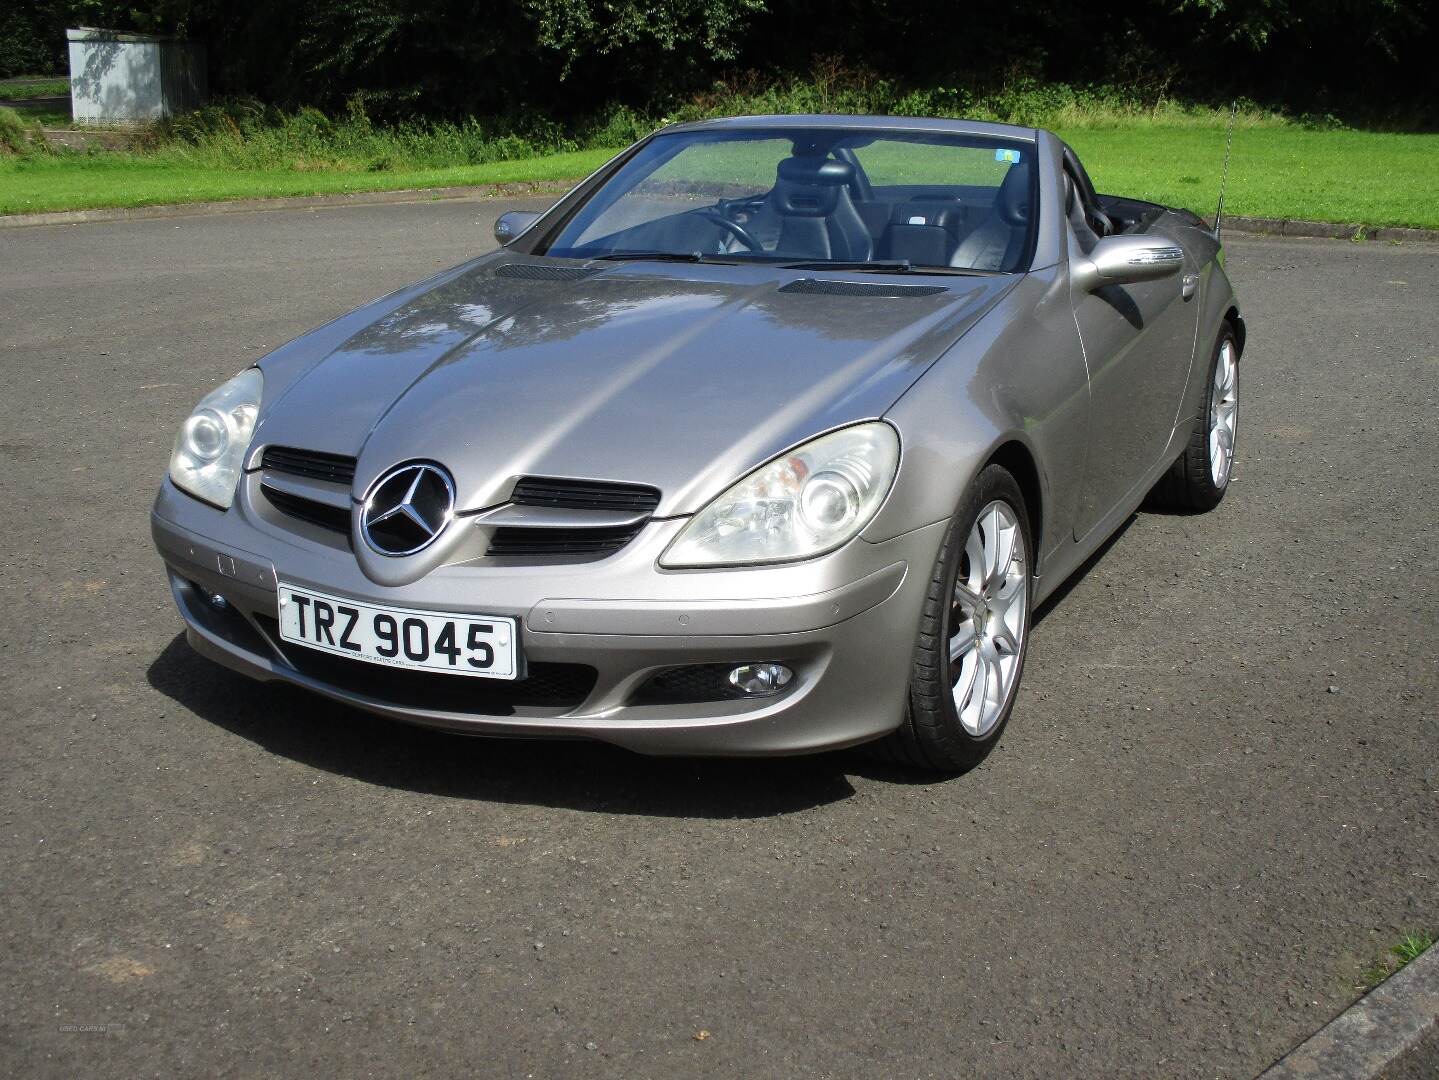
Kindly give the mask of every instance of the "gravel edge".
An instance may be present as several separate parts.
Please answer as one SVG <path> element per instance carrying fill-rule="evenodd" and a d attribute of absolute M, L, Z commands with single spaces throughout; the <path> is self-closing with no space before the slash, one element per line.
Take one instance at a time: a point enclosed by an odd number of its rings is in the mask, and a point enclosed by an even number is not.
<path fill-rule="evenodd" d="M 566 181 L 528 182 L 310 196 L 228 200 L 122 208 L 109 208 L 0 215 L 0 228 L 110 221 L 356 205 L 418 202 L 447 199 L 471 199 L 564 193 L 578 183 L 578 178 Z M 1439 242 L 1439 230 L 1328 223 L 1290 219 L 1235 216 L 1224 219 L 1224 229 L 1236 233 L 1392 242 Z"/>
<path fill-rule="evenodd" d="M 1439 230 L 1391 227 L 1378 227 L 1359 224 L 1340 224 L 1288 219 L 1234 216 L 1224 219 L 1223 226 L 1226 230 L 1244 233 L 1304 237 L 1401 242 L 1410 241 L 1439 242 Z"/>
<path fill-rule="evenodd" d="M 1415 959 L 1261 1074 L 1260 1080 L 1367 1080 L 1379 1077 L 1430 1038 L 1439 1035 L 1439 947 L 1434 947 Z"/>

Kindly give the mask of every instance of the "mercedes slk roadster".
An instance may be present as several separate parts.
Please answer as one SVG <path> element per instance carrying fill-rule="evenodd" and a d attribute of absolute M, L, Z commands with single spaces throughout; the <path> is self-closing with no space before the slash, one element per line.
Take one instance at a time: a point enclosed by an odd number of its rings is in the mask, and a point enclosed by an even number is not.
<path fill-rule="evenodd" d="M 1144 502 L 1195 511 L 1215 507 L 1231 481 L 1244 328 L 1214 230 L 1188 211 L 1097 193 L 1074 151 L 1047 131 L 968 121 L 835 116 L 742 117 L 671 126 L 627 149 L 542 214 L 508 212 L 495 226 L 499 249 L 373 302 L 279 348 L 205 397 L 183 424 L 152 515 L 153 535 L 195 649 L 258 680 L 280 680 L 395 719 L 485 736 L 590 738 L 653 754 L 770 755 L 871 743 L 894 763 L 954 774 L 976 765 L 998 740 L 1016 701 L 1034 609 Z"/>

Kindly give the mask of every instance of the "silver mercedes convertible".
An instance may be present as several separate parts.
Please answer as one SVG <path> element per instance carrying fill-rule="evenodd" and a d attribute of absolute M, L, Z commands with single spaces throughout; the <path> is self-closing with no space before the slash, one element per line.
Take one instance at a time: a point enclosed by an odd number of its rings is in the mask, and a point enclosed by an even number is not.
<path fill-rule="evenodd" d="M 260 680 L 281 680 L 392 718 L 476 735 L 590 738 L 653 754 L 787 755 L 869 742 L 894 762 L 951 774 L 975 766 L 996 743 L 1015 704 L 1033 611 L 1143 502 L 1195 512 L 1217 506 L 1231 481 L 1244 328 L 1214 230 L 1190 212 L 1096 192 L 1076 153 L 1049 131 L 967 121 L 845 116 L 768 116 L 672 125 L 624 151 L 543 214 L 509 212 L 495 226 L 501 248 L 371 303 L 276 350 L 202 399 L 181 428 L 151 522 L 191 644 L 204 655 Z"/>

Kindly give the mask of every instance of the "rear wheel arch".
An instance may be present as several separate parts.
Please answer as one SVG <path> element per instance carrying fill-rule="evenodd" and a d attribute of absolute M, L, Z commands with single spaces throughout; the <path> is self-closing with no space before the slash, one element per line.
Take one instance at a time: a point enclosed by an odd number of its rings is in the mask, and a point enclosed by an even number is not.
<path fill-rule="evenodd" d="M 1205 365 L 1201 368 L 1204 397 L 1182 452 L 1146 496 L 1145 507 L 1190 512 L 1203 512 L 1214 509 L 1224 497 L 1231 479 L 1238 414 L 1239 363 L 1241 330 L 1227 317 L 1220 325 L 1213 348 Z"/>

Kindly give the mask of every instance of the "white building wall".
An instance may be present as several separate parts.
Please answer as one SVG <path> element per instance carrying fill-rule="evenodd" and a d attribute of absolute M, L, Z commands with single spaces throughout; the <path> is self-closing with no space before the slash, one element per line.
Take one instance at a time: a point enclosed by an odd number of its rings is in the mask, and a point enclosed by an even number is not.
<path fill-rule="evenodd" d="M 195 108 L 203 101 L 205 86 L 204 49 L 194 42 L 143 35 L 82 28 L 67 30 L 72 108 L 72 117 L 77 124 L 143 124 Z"/>

